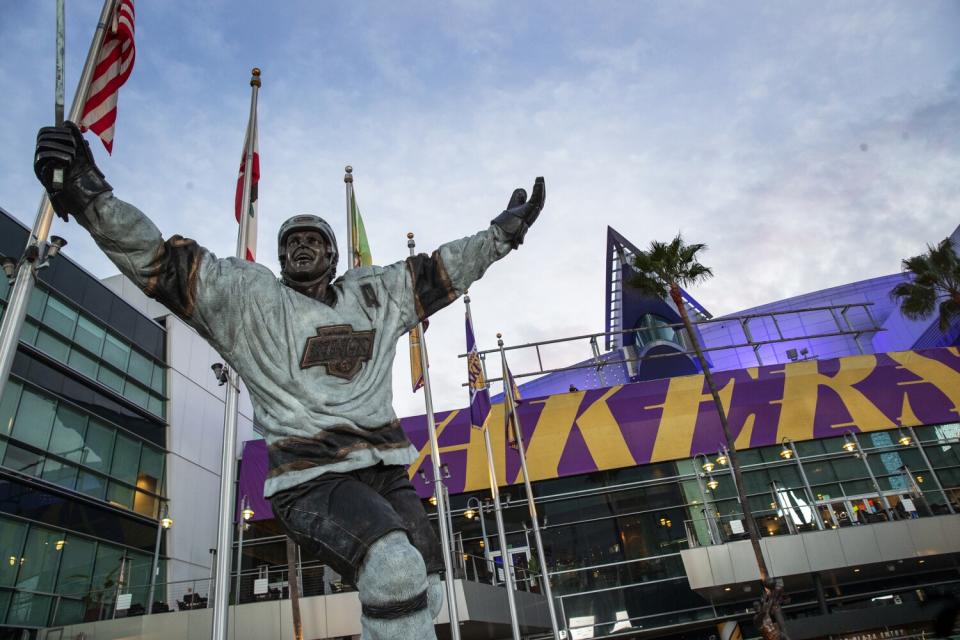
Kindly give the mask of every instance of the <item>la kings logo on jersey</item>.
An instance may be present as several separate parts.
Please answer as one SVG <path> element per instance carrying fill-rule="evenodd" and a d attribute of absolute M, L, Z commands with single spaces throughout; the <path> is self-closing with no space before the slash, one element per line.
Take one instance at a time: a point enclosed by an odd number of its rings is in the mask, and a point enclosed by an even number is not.
<path fill-rule="evenodd" d="M 301 370 L 316 366 L 323 365 L 328 374 L 350 381 L 360 370 L 364 362 L 369 361 L 372 356 L 375 334 L 375 330 L 355 331 L 349 324 L 344 324 L 317 328 L 317 335 L 307 339 L 300 364 Z"/>

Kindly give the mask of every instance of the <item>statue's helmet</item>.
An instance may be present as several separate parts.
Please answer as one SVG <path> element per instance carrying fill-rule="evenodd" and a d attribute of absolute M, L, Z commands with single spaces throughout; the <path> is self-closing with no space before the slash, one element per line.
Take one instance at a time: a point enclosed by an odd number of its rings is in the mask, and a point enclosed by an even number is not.
<path fill-rule="evenodd" d="M 293 232 L 306 230 L 318 232 L 325 238 L 327 249 L 327 271 L 322 275 L 328 275 L 331 282 L 335 275 L 338 259 L 338 249 L 335 235 L 331 226 L 324 219 L 314 215 L 306 214 L 301 214 L 292 217 L 285 221 L 281 226 L 278 233 L 278 257 L 282 272 L 285 268 L 286 260 L 286 240 L 288 235 Z"/>

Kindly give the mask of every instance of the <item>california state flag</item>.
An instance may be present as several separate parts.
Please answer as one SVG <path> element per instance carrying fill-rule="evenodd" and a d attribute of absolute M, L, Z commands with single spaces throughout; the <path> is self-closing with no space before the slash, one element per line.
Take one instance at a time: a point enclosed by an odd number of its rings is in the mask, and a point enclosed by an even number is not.
<path fill-rule="evenodd" d="M 257 232 L 257 215 L 258 183 L 260 175 L 260 167 L 258 147 L 256 113 L 252 113 L 252 118 L 244 144 L 244 151 L 242 155 L 235 197 L 235 213 L 238 223 L 246 225 L 246 244 L 244 253 L 246 260 L 253 262 L 256 260 Z M 250 183 L 250 204 L 246 215 L 242 215 L 243 187 L 248 149 L 252 149 L 252 167 Z M 252 145 L 249 137 L 252 136 Z"/>

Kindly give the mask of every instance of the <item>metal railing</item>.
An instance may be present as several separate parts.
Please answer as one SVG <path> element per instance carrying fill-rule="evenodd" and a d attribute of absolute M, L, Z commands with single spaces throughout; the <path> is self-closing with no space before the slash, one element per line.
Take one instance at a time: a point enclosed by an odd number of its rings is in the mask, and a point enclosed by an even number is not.
<path fill-rule="evenodd" d="M 713 325 L 735 323 L 743 334 L 743 341 L 730 344 L 711 345 L 706 339 L 702 351 L 708 353 L 744 349 L 752 350 L 757 365 L 772 364 L 764 361 L 760 351 L 762 347 L 778 344 L 815 340 L 845 336 L 851 337 L 859 354 L 868 353 L 859 340 L 864 336 L 882 331 L 869 309 L 874 303 L 851 303 L 791 310 L 729 316 L 697 320 L 692 323 L 696 328 L 707 328 Z M 630 366 L 650 360 L 696 355 L 692 349 L 684 348 L 674 352 L 609 358 L 604 356 L 618 355 L 613 350 L 602 356 L 598 348 L 598 341 L 635 333 L 638 329 L 633 328 L 616 331 L 592 333 L 539 341 L 504 347 L 504 351 L 533 350 L 537 364 L 534 370 L 510 369 L 514 379 L 582 369 L 602 369 L 609 366 L 620 365 Z M 586 359 L 573 365 L 558 367 L 544 367 L 542 348 L 546 346 L 577 342 L 586 343 L 590 350 Z M 836 330 L 786 335 L 778 318 L 789 316 L 801 316 L 805 314 L 828 314 L 826 321 L 834 323 Z M 769 320 L 770 326 L 765 328 L 765 333 L 770 334 L 771 327 L 775 336 L 755 340 L 751 326 L 760 320 Z M 854 326 L 850 318 L 850 312 L 855 309 L 863 309 L 864 322 L 862 326 Z M 684 323 L 661 324 L 657 328 L 670 328 L 683 333 Z M 499 349 L 487 349 L 478 352 L 484 363 L 488 354 L 499 353 Z M 486 377 L 488 383 L 502 381 L 502 377 Z M 464 359 L 470 354 L 462 353 L 457 356 Z"/>

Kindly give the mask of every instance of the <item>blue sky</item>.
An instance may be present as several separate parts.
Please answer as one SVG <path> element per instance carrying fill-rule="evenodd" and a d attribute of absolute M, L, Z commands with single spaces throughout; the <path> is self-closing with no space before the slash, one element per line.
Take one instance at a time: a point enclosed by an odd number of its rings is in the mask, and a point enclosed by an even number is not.
<path fill-rule="evenodd" d="M 95 143 L 98 160 L 119 196 L 143 208 L 166 234 L 190 235 L 220 255 L 233 254 L 232 197 L 248 108 L 250 67 L 264 69 L 260 104 L 260 261 L 276 269 L 274 230 L 290 215 L 307 211 L 327 217 L 344 239 L 343 166 L 351 163 L 375 261 L 388 264 L 406 255 L 405 233 L 413 230 L 423 251 L 481 228 L 502 209 L 512 189 L 546 176 L 548 205 L 520 251 L 496 265 L 471 291 L 480 347 L 493 347 L 497 330 L 511 343 L 603 330 L 603 244 L 608 224 L 641 246 L 682 233 L 711 247 L 704 257 L 717 276 L 692 293 L 715 313 L 726 313 L 772 300 L 899 270 L 899 260 L 948 235 L 960 222 L 960 55 L 960 3 L 566 2 L 193 2 L 140 0 L 137 7 L 137 63 L 121 95 L 113 158 Z M 35 131 L 53 119 L 53 2 L 5 2 L 0 28 L 3 123 L 0 127 L 0 205 L 29 225 L 41 193 L 30 168 Z M 438 314 L 428 335 L 438 407 L 462 407 L 462 303 Z M 67 94 L 71 98 L 100 6 L 97 0 L 67 0 Z M 100 277 L 115 272 L 77 225 L 57 224 L 54 230 L 70 240 L 69 255 Z M 422 411 L 422 399 L 409 393 L 404 345 L 395 365 L 395 402 L 401 415 Z M 556 358 L 587 356 L 587 345 Z"/>

